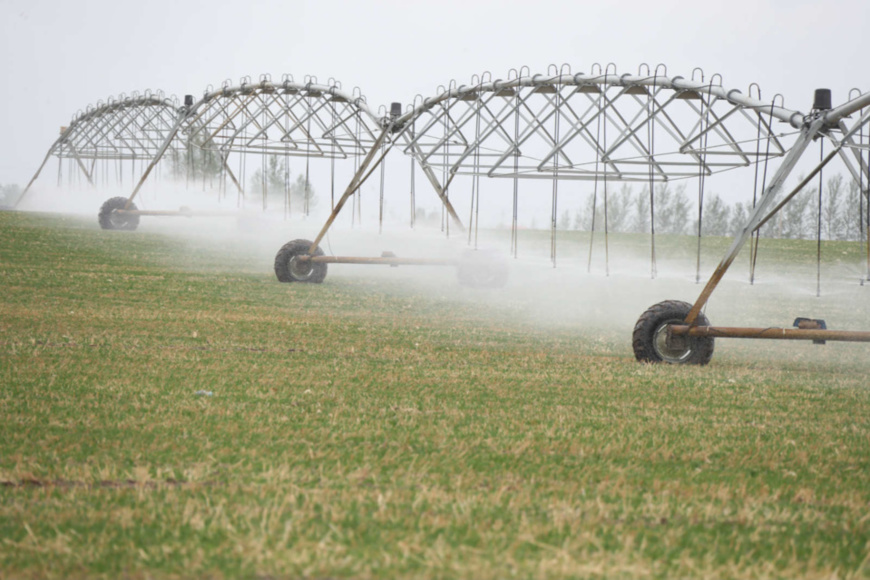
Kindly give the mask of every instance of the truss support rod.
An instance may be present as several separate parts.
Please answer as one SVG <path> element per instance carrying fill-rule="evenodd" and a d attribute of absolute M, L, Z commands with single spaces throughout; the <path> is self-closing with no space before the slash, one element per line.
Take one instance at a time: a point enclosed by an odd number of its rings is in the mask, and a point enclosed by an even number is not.
<path fill-rule="evenodd" d="M 244 200 L 245 197 L 245 193 L 244 189 L 227 163 L 228 155 L 225 158 L 222 154 L 222 164 L 227 173 L 236 187 L 239 193 Z"/>
<path fill-rule="evenodd" d="M 57 145 L 62 142 L 71 131 L 72 125 L 65 130 L 48 151 L 43 161 L 19 197 L 14 206 L 17 208 L 19 203 L 22 201 L 40 174 L 42 170 L 56 149 Z"/>
<path fill-rule="evenodd" d="M 147 167 L 128 199 L 123 209 L 130 209 L 131 204 L 143 185 L 150 173 L 165 153 L 186 119 L 190 111 L 184 110 L 179 114 L 174 126 L 165 139 L 162 145 Z"/>
<path fill-rule="evenodd" d="M 842 145 L 850 146 L 858 166 L 857 171 L 853 166 L 849 158 L 847 152 L 841 149 L 840 153 L 848 169 L 852 174 L 855 181 L 860 183 L 862 180 L 862 175 L 866 176 L 868 184 L 870 181 L 870 168 L 864 159 L 860 149 L 854 148 L 855 144 L 852 138 L 859 128 L 870 119 L 870 111 L 868 111 L 850 131 L 841 119 L 839 126 L 845 137 L 836 145 L 844 146 Z M 867 197 L 868 191 L 860 192 Z"/>
<path fill-rule="evenodd" d="M 386 154 L 391 148 L 387 149 L 370 170 L 368 168 L 381 146 L 392 129 L 392 124 L 390 124 L 382 130 L 381 134 L 372 146 L 362 163 L 357 170 L 346 190 L 338 202 L 321 230 L 309 248 L 309 254 L 313 255 L 317 247 L 324 237 L 334 221 L 347 201 L 353 194 L 365 181 L 383 159 Z"/>
<path fill-rule="evenodd" d="M 839 153 L 840 147 L 838 146 L 833 150 L 814 168 L 812 172 L 805 177 L 771 212 L 767 216 L 760 220 L 753 230 L 753 233 L 761 228 L 771 219 L 792 199 Z"/>
<path fill-rule="evenodd" d="M 86 167 L 79 156 L 77 150 L 72 143 L 69 143 L 69 146 L 77 163 L 79 167 L 85 175 L 90 185 L 93 186 L 95 185 L 91 174 Z M 96 161 L 96 156 L 94 159 L 94 164 Z"/>
<path fill-rule="evenodd" d="M 450 216 L 463 235 L 466 230 L 460 218 L 444 192 L 457 173 L 453 173 L 446 184 L 442 187 L 427 161 L 421 161 L 423 157 L 422 152 L 416 144 L 410 145 L 418 163 Z"/>
<path fill-rule="evenodd" d="M 688 325 L 693 325 L 700 312 L 736 257 L 740 250 L 756 228 L 758 223 L 768 208 L 773 202 L 776 195 L 810 143 L 819 133 L 824 126 L 824 118 L 816 118 L 803 126 L 799 137 L 774 175 L 770 184 L 750 217 L 749 222 L 735 238 L 731 246 L 714 272 L 684 321 Z"/>

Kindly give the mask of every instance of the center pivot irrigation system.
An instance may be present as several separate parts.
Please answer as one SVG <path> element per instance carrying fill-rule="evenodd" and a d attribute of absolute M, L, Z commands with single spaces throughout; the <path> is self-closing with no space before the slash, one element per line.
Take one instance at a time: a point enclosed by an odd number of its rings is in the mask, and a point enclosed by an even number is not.
<path fill-rule="evenodd" d="M 747 240 L 756 244 L 759 230 L 837 157 L 860 187 L 862 231 L 866 224 L 870 276 L 870 94 L 853 90 L 847 103 L 832 107 L 830 90 L 818 89 L 810 113 L 785 108 L 781 97 L 765 103 L 756 84 L 745 94 L 724 88 L 719 75 L 700 79 L 668 76 L 666 68 L 641 66 L 637 74 L 617 74 L 614 65 L 596 66 L 587 74 L 551 66 L 546 74 L 530 75 L 528 69 L 512 70 L 505 81 L 484 73 L 465 86 L 452 82 L 430 98 L 419 97 L 407 108 L 398 103 L 374 113 L 358 90 L 348 93 L 335 81 L 320 85 L 313 76 L 298 84 L 287 74 L 277 83 L 268 76 L 207 90 L 198 101 L 188 94 L 182 103 L 147 93 L 108 102 L 78 115 L 61 133 L 25 191 L 29 189 L 51 156 L 73 160 L 91 183 L 99 160 L 127 161 L 147 163 L 130 196 L 110 198 L 98 212 L 103 229 L 135 229 L 142 215 L 193 215 L 193 211 L 143 211 L 133 201 L 161 158 L 207 156 L 219 167 L 222 192 L 232 183 L 241 199 L 245 194 L 244 181 L 231 168 L 231 155 L 261 154 L 269 155 L 329 160 L 333 178 L 332 211 L 314 240 L 292 240 L 278 250 L 274 271 L 280 282 L 321 283 L 330 264 L 449 265 L 457 267 L 460 282 L 473 286 L 499 287 L 507 281 L 507 266 L 489 253 L 470 251 L 460 260 L 401 258 L 388 253 L 378 257 L 327 256 L 319 245 L 341 211 L 380 165 L 381 169 L 381 220 L 383 216 L 383 161 L 394 147 L 412 159 L 412 198 L 415 168 L 422 171 L 443 205 L 448 233 L 452 223 L 477 250 L 481 177 L 506 180 L 514 185 L 510 252 L 516 257 L 519 183 L 523 180 L 548 180 L 552 187 L 551 257 L 555 265 L 555 233 L 560 182 L 593 181 L 594 196 L 614 182 L 639 182 L 649 186 L 651 276 L 656 277 L 654 184 L 676 180 L 696 180 L 699 188 L 699 224 L 705 179 L 712 174 L 755 165 L 757 190 L 750 215 L 694 304 L 671 300 L 656 304 L 641 315 L 632 335 L 637 360 L 681 364 L 708 364 L 717 337 L 870 342 L 870 332 L 828 330 L 823 320 L 797 319 L 793 329 L 713 327 L 701 311 Z M 831 146 L 794 189 L 784 193 L 784 184 L 814 140 Z M 450 200 L 450 189 L 458 175 L 471 180 L 470 226 L 466 229 Z M 334 190 L 335 162 L 352 160 L 354 174 L 337 201 Z"/>

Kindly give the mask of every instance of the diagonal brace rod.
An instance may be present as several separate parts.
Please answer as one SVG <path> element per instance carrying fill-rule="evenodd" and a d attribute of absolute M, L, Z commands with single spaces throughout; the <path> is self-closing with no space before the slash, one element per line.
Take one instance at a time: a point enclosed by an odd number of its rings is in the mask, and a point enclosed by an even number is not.
<path fill-rule="evenodd" d="M 367 172 L 369 166 L 388 135 L 392 129 L 392 124 L 390 124 L 382 130 L 381 134 L 372 146 L 369 152 L 352 179 L 346 190 L 334 208 L 327 221 L 309 248 L 309 254 L 313 255 L 318 245 L 322 240 L 345 204 L 352 194 L 357 190 L 380 163 L 389 150 L 385 151 L 371 169 Z"/>
<path fill-rule="evenodd" d="M 824 127 L 824 118 L 816 118 L 803 126 L 796 142 L 772 178 L 771 183 L 763 194 L 761 200 L 751 215 L 749 222 L 735 238 L 731 246 L 716 269 L 685 319 L 684 324 L 693 325 L 711 295 L 744 245 L 756 228 L 759 222 L 776 195 L 810 143 Z"/>

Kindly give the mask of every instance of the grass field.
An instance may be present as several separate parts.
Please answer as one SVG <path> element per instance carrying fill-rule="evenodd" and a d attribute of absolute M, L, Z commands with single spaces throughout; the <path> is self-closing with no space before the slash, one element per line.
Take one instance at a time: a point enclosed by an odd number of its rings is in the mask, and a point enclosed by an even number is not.
<path fill-rule="evenodd" d="M 705 368 L 639 365 L 630 353 L 631 326 L 644 309 L 662 298 L 694 299 L 699 289 L 690 273 L 658 278 L 631 274 L 625 255 L 644 255 L 644 239 L 614 236 L 612 276 L 586 275 L 582 244 L 566 244 L 558 270 L 539 259 L 515 262 L 510 287 L 501 292 L 464 290 L 443 270 L 333 268 L 323 285 L 278 284 L 271 270 L 275 241 L 175 235 L 178 225 L 144 221 L 138 232 L 101 232 L 92 218 L 0 212 L 0 578 L 145 577 L 380 578 L 870 578 L 870 349 L 865 345 L 719 341 L 712 363 Z M 752 287 L 734 276 L 707 311 L 714 324 L 789 325 L 794 316 L 826 317 L 833 328 L 870 329 L 870 287 L 859 287 L 861 251 L 857 244 L 825 244 L 832 280 L 816 299 L 812 242 L 765 241 L 762 264 L 780 264 Z M 662 267 L 691 255 L 692 239 L 661 238 Z M 704 241 L 707 272 L 728 241 Z M 523 241 L 530 254 L 546 236 L 532 232 Z"/>

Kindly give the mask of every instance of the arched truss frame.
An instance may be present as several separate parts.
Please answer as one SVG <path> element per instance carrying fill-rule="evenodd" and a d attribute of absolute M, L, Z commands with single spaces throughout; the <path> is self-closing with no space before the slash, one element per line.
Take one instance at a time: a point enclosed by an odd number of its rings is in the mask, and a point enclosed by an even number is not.
<path fill-rule="evenodd" d="M 592 75 L 580 74 L 537 75 L 490 81 L 443 91 L 401 118 L 399 122 L 414 119 L 421 128 L 404 150 L 430 165 L 447 168 L 452 173 L 505 177 L 552 179 L 557 173 L 559 179 L 634 181 L 661 181 L 705 175 L 749 165 L 766 156 L 781 156 L 786 152 L 770 122 L 770 104 L 746 97 L 714 83 L 692 82 L 679 77 L 619 75 L 612 73 Z M 774 106 L 773 119 L 789 121 L 799 113 Z M 771 149 L 758 152 L 756 142 L 770 139 Z"/>
<path fill-rule="evenodd" d="M 220 90 L 206 91 L 202 99 L 187 110 L 183 132 L 186 138 L 198 147 L 228 154 L 232 152 L 343 159 L 365 154 L 380 132 L 380 123 L 361 95 L 345 93 L 338 84 L 322 85 L 312 82 L 298 83 L 287 77 L 279 84 L 265 78 L 258 83 L 243 82 L 236 86 L 224 85 Z"/>
<path fill-rule="evenodd" d="M 146 93 L 110 98 L 106 103 L 100 102 L 78 113 L 67 127 L 63 127 L 57 140 L 53 143 L 35 174 L 24 190 L 25 194 L 38 177 L 50 157 L 67 158 L 73 159 L 92 186 L 94 167 L 98 160 L 134 160 L 150 161 L 163 149 L 183 150 L 184 145 L 177 140 L 167 142 L 167 138 L 177 125 L 179 117 L 179 104 L 176 98 L 166 98 L 162 92 Z"/>
<path fill-rule="evenodd" d="M 298 84 L 287 74 L 281 83 L 273 83 L 265 74 L 255 85 L 247 77 L 234 87 L 227 83 L 219 90 L 207 90 L 199 101 L 189 103 L 180 109 L 178 121 L 144 172 L 127 202 L 128 209 L 151 171 L 180 133 L 185 134 L 187 146 L 219 152 L 224 168 L 242 195 L 245 190 L 226 163 L 230 153 L 277 154 L 306 157 L 335 158 L 357 157 L 365 151 L 369 145 L 378 141 L 377 135 L 382 132 L 382 122 L 371 112 L 363 95 L 345 92 L 337 82 L 322 86 L 313 79 Z"/>
<path fill-rule="evenodd" d="M 855 179 L 870 184 L 870 172 L 859 151 L 869 146 L 855 139 L 860 128 L 870 124 L 870 110 L 849 126 L 847 118 L 870 105 L 870 93 L 861 95 L 834 109 L 806 114 L 754 98 L 715 83 L 716 75 L 707 82 L 656 74 L 620 75 L 604 71 L 599 74 L 518 75 L 508 80 L 483 80 L 473 85 L 448 87 L 401 115 L 381 119 L 383 143 L 378 142 L 369 153 L 398 144 L 422 167 L 458 227 L 464 226 L 449 203 L 448 188 L 456 174 L 519 179 L 590 180 L 657 182 L 706 176 L 782 156 L 783 161 L 755 209 L 758 224 L 752 224 L 752 232 L 772 216 L 763 217 L 810 141 L 822 137 L 835 144 L 825 163 L 839 155 Z M 785 123 L 796 140 L 786 149 L 773 122 Z M 351 182 L 357 188 L 373 170 L 364 163 Z M 340 202 L 316 239 L 318 244 L 342 206 Z M 610 124 L 612 141 L 606 140 L 606 125 Z M 440 182 L 436 175 L 439 168 L 443 177 Z"/>
<path fill-rule="evenodd" d="M 182 156 L 193 148 L 218 153 L 223 169 L 243 196 L 245 190 L 226 162 L 231 154 L 272 154 L 313 158 L 347 159 L 364 155 L 382 132 L 382 122 L 372 111 L 358 90 L 348 93 L 336 81 L 320 85 L 312 78 L 298 84 L 287 74 L 280 83 L 274 83 L 266 74 L 255 84 L 247 76 L 236 86 L 227 81 L 217 90 L 208 88 L 197 102 L 190 96 L 182 107 L 177 100 L 147 93 L 96 104 L 76 116 L 51 146 L 42 163 L 19 199 L 20 203 L 51 157 L 72 158 L 93 186 L 93 164 L 98 160 L 140 160 L 147 164 L 128 201 L 128 207 L 158 162 L 168 155 Z"/>

